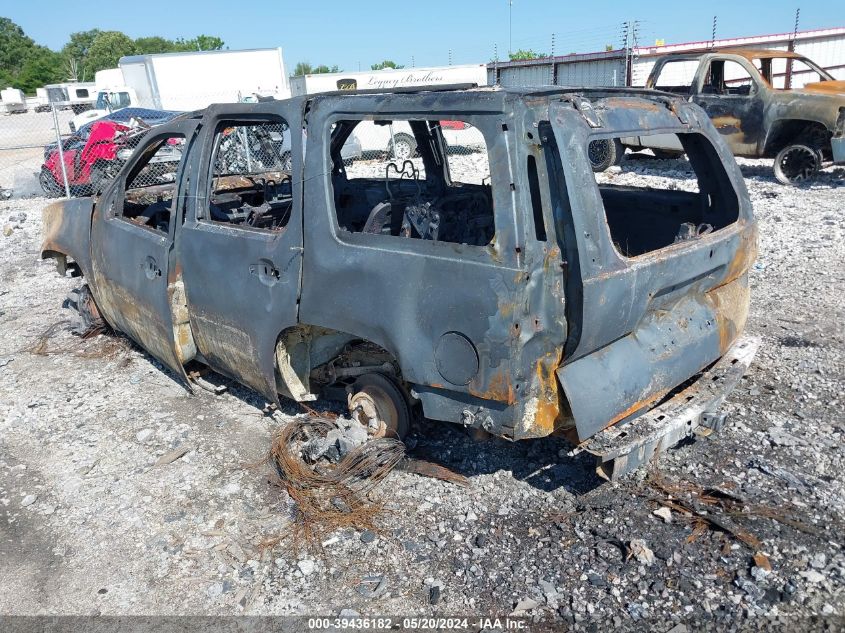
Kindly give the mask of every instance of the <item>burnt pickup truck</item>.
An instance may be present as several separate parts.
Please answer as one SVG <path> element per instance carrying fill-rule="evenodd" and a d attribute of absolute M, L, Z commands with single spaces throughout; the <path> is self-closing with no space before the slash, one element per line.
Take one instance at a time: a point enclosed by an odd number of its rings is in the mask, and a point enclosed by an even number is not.
<path fill-rule="evenodd" d="M 351 412 L 374 436 L 407 433 L 414 407 L 429 418 L 477 428 L 513 440 L 561 434 L 598 457 L 600 473 L 617 478 L 689 434 L 708 433 L 722 425 L 719 405 L 752 360 L 757 341 L 741 336 L 749 308 L 748 270 L 756 255 L 757 229 L 742 177 L 727 147 L 701 108 L 664 94 L 643 90 L 525 90 L 454 89 L 331 94 L 254 104 L 215 105 L 150 130 L 120 173 L 97 197 L 58 202 L 44 209 L 43 258 L 56 258 L 60 273 L 82 274 L 87 282 L 75 302 L 88 320 L 102 319 L 137 342 L 191 388 L 189 374 L 205 365 L 254 389 L 270 402 L 315 400 L 320 394 L 344 398 Z M 697 176 L 685 189 L 598 185 L 586 149 L 594 139 L 676 134 Z M 387 126 L 404 120 L 415 135 L 417 158 L 343 162 L 344 146 L 364 120 Z M 463 121 L 483 134 L 484 146 L 468 156 L 447 151 L 441 121 Z M 181 162 L 152 183 L 143 174 L 158 152 L 174 141 L 182 144 Z M 274 147 L 258 141 L 269 133 L 288 138 L 293 157 L 287 171 Z"/>
<path fill-rule="evenodd" d="M 838 164 L 845 164 L 845 82 L 835 80 L 829 73 L 801 55 L 789 51 L 741 49 L 709 49 L 701 51 L 670 54 L 658 59 L 647 81 L 647 87 L 678 94 L 698 105 L 706 112 L 734 155 L 755 158 L 774 158 L 774 175 L 783 184 L 798 184 L 813 179 L 825 160 Z M 684 151 L 673 139 L 652 139 L 647 147 L 669 155 Z M 637 139 L 622 139 L 625 146 L 646 147 Z"/>

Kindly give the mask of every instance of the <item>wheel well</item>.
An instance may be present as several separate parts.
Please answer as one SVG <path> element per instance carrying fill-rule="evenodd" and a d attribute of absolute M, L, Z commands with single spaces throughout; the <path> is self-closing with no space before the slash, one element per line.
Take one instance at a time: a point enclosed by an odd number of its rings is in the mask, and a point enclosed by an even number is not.
<path fill-rule="evenodd" d="M 298 325 L 283 330 L 277 338 L 275 357 L 276 380 L 279 393 L 298 401 L 313 399 L 316 391 L 339 378 L 354 377 L 366 368 L 378 370 L 381 366 L 384 372 L 402 381 L 401 367 L 395 355 L 381 346 L 354 335 L 327 328 L 307 325 Z"/>
<path fill-rule="evenodd" d="M 46 249 L 41 251 L 41 259 L 55 259 L 57 271 L 62 277 L 66 276 L 69 270 L 71 277 L 82 277 L 83 273 L 79 265 L 69 255 L 57 250 Z"/>
<path fill-rule="evenodd" d="M 793 119 L 785 119 L 774 122 L 769 132 L 764 153 L 765 157 L 773 157 L 786 146 L 797 142 L 821 150 L 826 154 L 830 152 L 831 132 L 822 124 L 816 121 Z"/>

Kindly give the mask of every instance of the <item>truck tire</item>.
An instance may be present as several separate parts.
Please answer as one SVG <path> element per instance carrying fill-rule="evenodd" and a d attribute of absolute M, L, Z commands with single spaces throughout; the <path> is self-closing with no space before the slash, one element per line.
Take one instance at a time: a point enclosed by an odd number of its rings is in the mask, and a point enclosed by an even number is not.
<path fill-rule="evenodd" d="M 590 142 L 588 146 L 588 155 L 592 169 L 596 173 L 604 171 L 619 161 L 624 154 L 624 148 L 618 139 L 597 139 Z"/>
<path fill-rule="evenodd" d="M 411 158 L 416 154 L 417 146 L 415 138 L 409 134 L 399 133 L 394 135 L 388 147 L 388 155 L 399 160 L 406 160 Z"/>
<path fill-rule="evenodd" d="M 85 195 L 92 196 L 96 196 L 100 194 L 102 190 L 119 172 L 122 161 L 115 161 L 115 164 L 111 165 L 108 163 L 101 162 L 93 166 L 90 173 L 90 183 L 85 189 Z"/>
<path fill-rule="evenodd" d="M 776 156 L 773 168 L 776 179 L 782 184 L 796 186 L 813 180 L 821 167 L 822 155 L 819 150 L 802 144 L 792 144 L 783 148 Z"/>
<path fill-rule="evenodd" d="M 52 173 L 46 168 L 42 167 L 39 177 L 39 183 L 46 196 L 52 198 L 60 197 L 65 193 L 63 188 L 56 180 Z"/>

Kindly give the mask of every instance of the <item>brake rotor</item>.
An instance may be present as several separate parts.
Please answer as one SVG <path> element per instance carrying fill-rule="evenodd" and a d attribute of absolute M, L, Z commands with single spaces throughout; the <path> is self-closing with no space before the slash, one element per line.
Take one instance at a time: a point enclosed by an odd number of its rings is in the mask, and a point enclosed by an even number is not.
<path fill-rule="evenodd" d="M 389 395 L 374 385 L 368 385 L 359 391 L 348 396 L 348 406 L 352 419 L 356 420 L 366 428 L 369 435 L 374 438 L 389 437 L 399 437 L 399 412 Z"/>

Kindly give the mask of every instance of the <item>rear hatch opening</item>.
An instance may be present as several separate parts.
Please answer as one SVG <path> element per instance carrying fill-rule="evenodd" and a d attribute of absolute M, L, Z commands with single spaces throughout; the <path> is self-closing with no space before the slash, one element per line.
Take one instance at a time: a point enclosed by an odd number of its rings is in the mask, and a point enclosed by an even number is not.
<path fill-rule="evenodd" d="M 736 222 L 739 216 L 739 202 L 735 191 L 714 148 L 708 139 L 700 133 L 657 134 L 622 139 L 623 144 L 640 151 L 626 154 L 624 170 L 612 169 L 595 174 L 613 244 L 621 256 L 635 257 L 664 248 L 673 244 L 717 231 Z M 662 159 L 668 156 L 680 158 L 670 162 Z M 687 154 L 684 161 L 681 152 Z"/>

